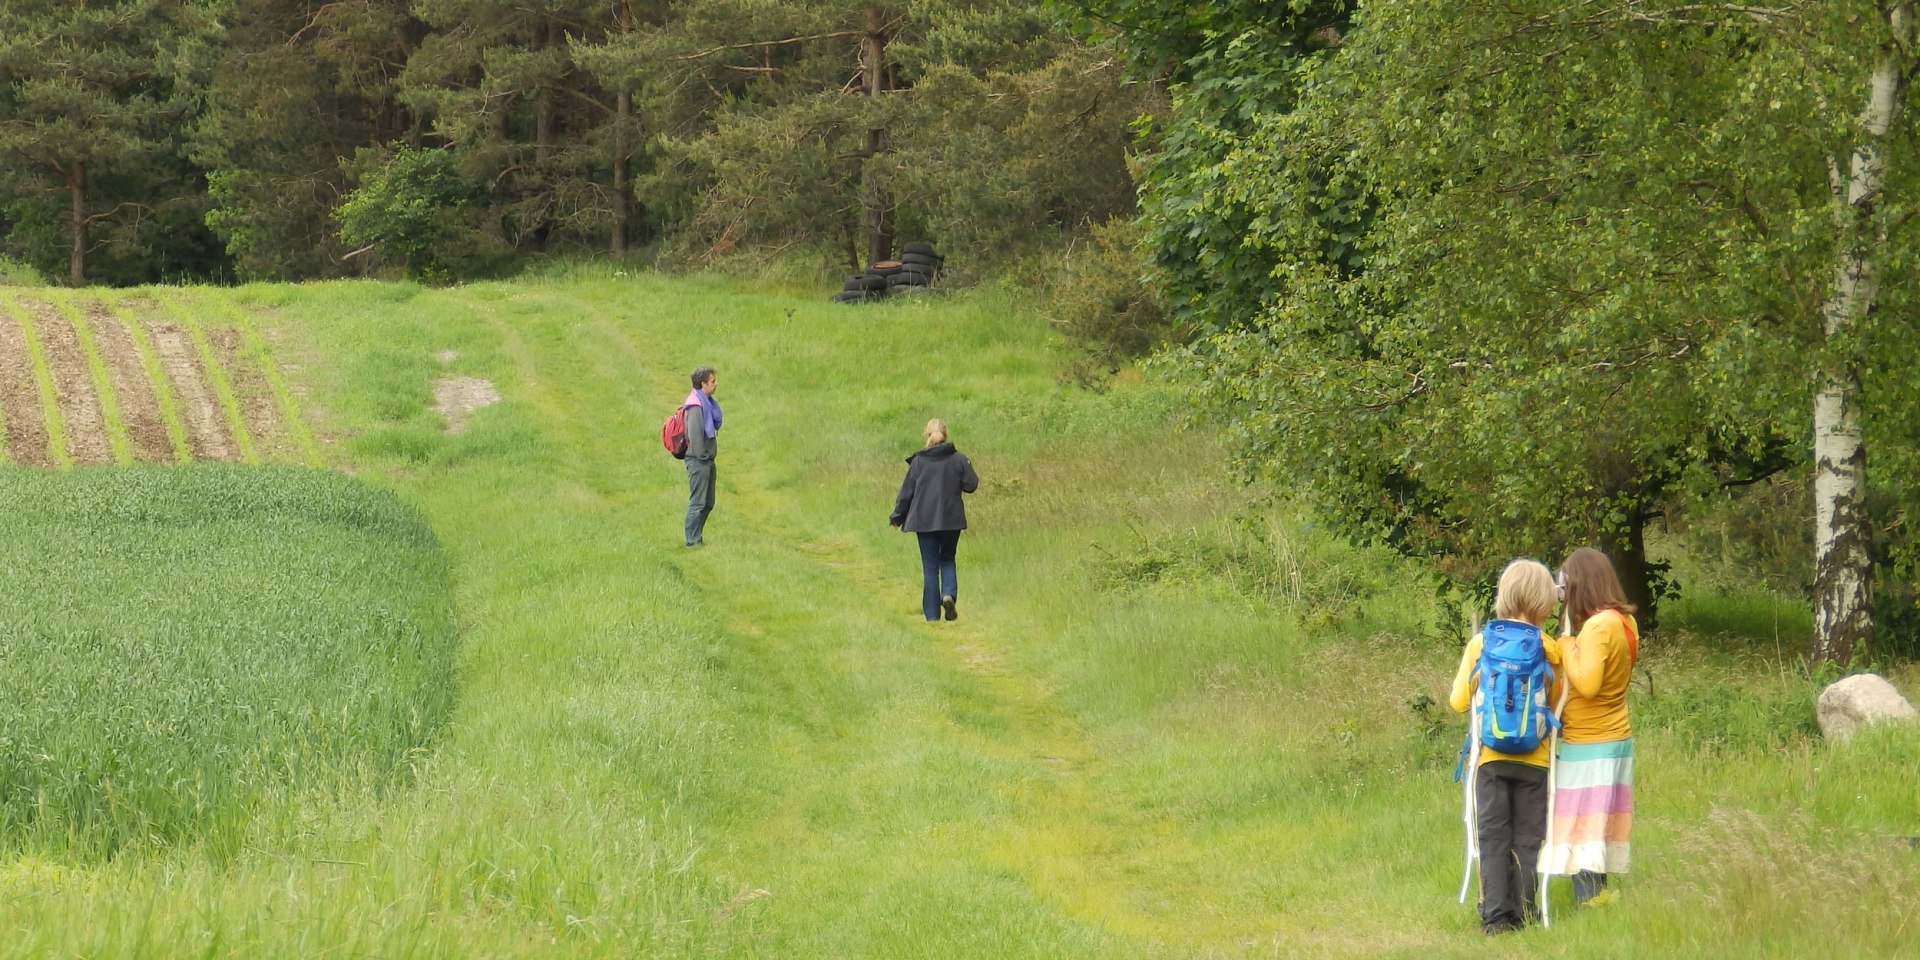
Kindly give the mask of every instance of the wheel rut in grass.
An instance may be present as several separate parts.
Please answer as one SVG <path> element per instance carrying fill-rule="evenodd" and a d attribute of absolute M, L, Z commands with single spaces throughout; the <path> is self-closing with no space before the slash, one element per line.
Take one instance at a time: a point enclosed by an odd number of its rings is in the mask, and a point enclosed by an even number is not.
<path fill-rule="evenodd" d="M 4 418 L 6 433 L 6 455 L 11 462 L 25 466 L 48 467 L 54 465 L 49 450 L 49 436 L 45 423 L 31 358 L 23 329 L 13 316 L 0 311 L 0 417 Z"/>
<path fill-rule="evenodd" d="M 115 462 L 109 428 L 79 336 L 70 321 L 49 304 L 37 301 L 21 301 L 22 307 L 30 313 L 41 340 L 47 364 L 54 383 L 57 403 L 64 423 L 69 456 L 75 465 L 103 465 Z"/>

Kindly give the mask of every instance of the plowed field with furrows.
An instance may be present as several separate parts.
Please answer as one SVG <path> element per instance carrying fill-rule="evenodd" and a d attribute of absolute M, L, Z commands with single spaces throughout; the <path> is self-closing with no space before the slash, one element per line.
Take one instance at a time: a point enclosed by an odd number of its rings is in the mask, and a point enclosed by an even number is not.
<path fill-rule="evenodd" d="M 77 291 L 0 290 L 0 455 L 17 466 L 52 467 L 189 461 L 296 462 L 312 459 L 310 435 L 288 391 L 263 339 L 244 314 L 224 309 L 212 314 L 167 294 L 107 300 Z"/>

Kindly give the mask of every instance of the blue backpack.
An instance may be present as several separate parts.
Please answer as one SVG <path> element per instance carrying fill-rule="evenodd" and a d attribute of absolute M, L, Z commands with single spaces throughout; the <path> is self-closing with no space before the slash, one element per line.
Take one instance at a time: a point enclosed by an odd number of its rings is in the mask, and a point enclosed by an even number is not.
<path fill-rule="evenodd" d="M 1554 674 L 1546 659 L 1541 630 L 1532 624 L 1496 619 L 1485 626 L 1482 635 L 1483 647 L 1479 663 L 1479 688 L 1475 716 L 1481 743 L 1494 751 L 1507 754 L 1526 754 L 1537 748 L 1559 724 L 1548 703 Z"/>

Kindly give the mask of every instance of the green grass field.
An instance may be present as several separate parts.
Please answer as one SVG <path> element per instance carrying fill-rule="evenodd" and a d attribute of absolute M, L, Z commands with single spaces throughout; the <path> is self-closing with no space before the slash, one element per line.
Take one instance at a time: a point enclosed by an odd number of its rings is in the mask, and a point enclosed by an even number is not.
<path fill-rule="evenodd" d="M 243 320 L 309 439 L 281 442 L 418 511 L 442 549 L 460 630 L 451 713 L 421 751 L 406 752 L 349 709 L 341 775 L 267 792 L 230 819 L 98 853 L 100 841 L 12 823 L 0 876 L 0 957 L 1337 957 L 1904 956 L 1920 929 L 1920 731 L 1883 731 L 1836 750 L 1809 733 L 1813 682 L 1795 677 L 1747 608 L 1691 599 L 1646 659 L 1649 685 L 1635 694 L 1640 748 L 1635 870 L 1619 904 L 1489 944 L 1454 897 L 1459 867 L 1458 723 L 1419 705 L 1442 695 L 1457 653 L 1423 581 L 1393 558 L 1344 545 L 1285 505 L 1284 491 L 1244 491 L 1225 481 L 1221 453 L 1169 389 L 1129 379 L 1100 395 L 1058 385 L 1065 352 L 1027 305 L 999 294 L 848 310 L 811 292 L 721 279 L 599 275 L 438 289 L 367 283 L 182 291 L 167 297 L 181 315 Z M 944 416 L 984 477 L 960 551 L 962 620 L 933 627 L 920 622 L 915 547 L 884 522 L 904 464 L 929 416 Z M 724 410 L 718 506 L 701 552 L 679 546 L 685 475 L 654 438 L 697 362 L 719 366 Z M 432 406 L 436 378 L 485 377 L 504 397 L 452 435 Z M 75 622 L 111 596 L 60 598 L 14 594 L 5 616 Z M 258 612 L 260 644 L 283 643 L 294 606 L 260 608 L 240 584 L 208 621 Z M 209 534 L 225 570 L 265 554 L 289 577 L 329 565 Z M 350 633 L 369 602 L 322 582 L 304 598 Z M 86 553 L 57 575 L 110 593 L 123 560 Z M 340 563 L 407 525 L 397 515 L 331 547 Z M 49 492 L 96 483 L 88 468 L 7 481 Z M 436 688 L 417 673 L 388 679 L 431 718 Z M 41 692 L 0 714 L 52 730 Z M 423 575 L 418 616 L 431 615 L 432 561 L 384 561 Z M 50 668 L 27 650 L 9 653 L 8 678 Z M 367 590 L 404 583 L 363 566 Z"/>

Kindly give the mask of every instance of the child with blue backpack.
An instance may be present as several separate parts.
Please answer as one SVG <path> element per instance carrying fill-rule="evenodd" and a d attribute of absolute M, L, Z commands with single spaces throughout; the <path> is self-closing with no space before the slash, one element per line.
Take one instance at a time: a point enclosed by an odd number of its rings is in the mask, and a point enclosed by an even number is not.
<path fill-rule="evenodd" d="M 1477 845 L 1481 878 L 1480 917 L 1483 932 L 1492 935 L 1519 929 L 1536 918 L 1537 861 L 1547 832 L 1551 735 L 1556 721 L 1551 706 L 1558 701 L 1559 644 L 1541 629 L 1553 613 L 1558 593 L 1552 575 L 1543 564 L 1524 559 L 1510 562 L 1499 579 L 1493 621 L 1469 638 L 1452 685 L 1449 704 L 1457 713 L 1471 710 L 1469 743 L 1479 749 L 1466 776 L 1470 806 L 1468 870 Z"/>

